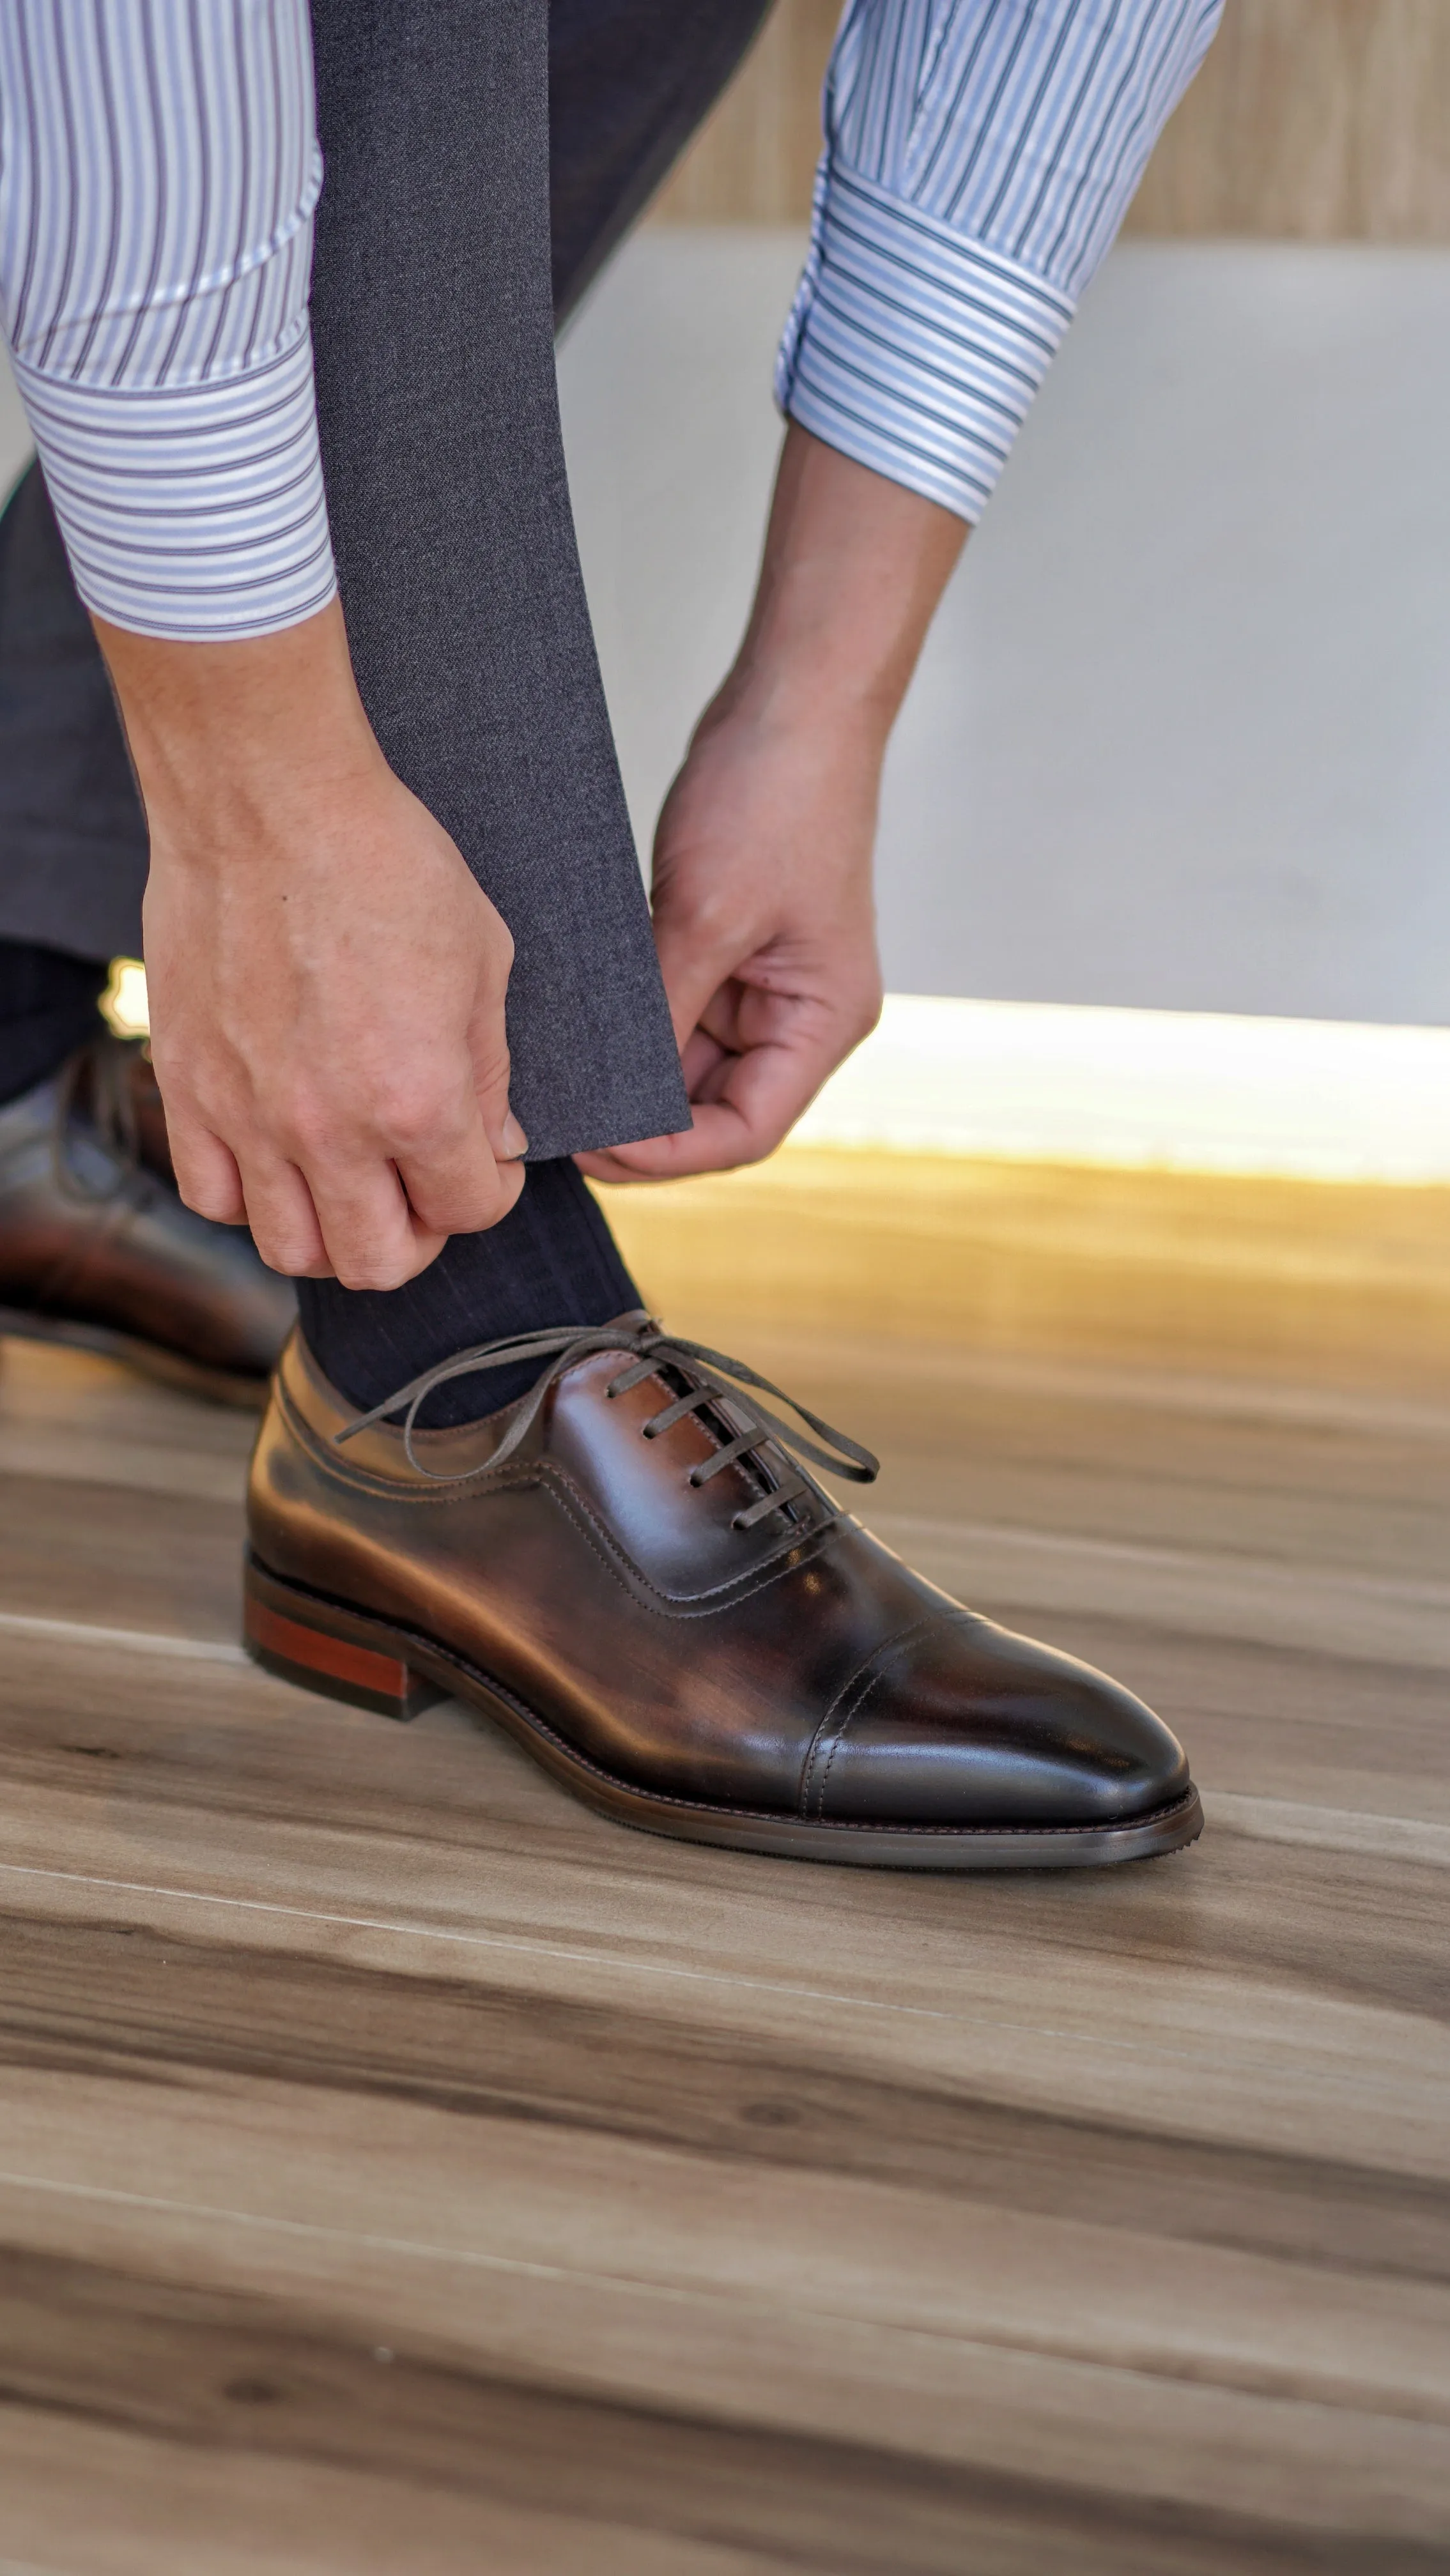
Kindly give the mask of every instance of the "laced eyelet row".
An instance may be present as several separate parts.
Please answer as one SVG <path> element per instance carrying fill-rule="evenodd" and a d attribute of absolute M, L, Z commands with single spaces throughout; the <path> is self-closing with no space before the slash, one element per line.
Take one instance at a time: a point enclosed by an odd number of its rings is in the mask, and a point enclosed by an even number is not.
<path fill-rule="evenodd" d="M 672 1401 L 661 1416 L 652 1417 L 639 1425 L 640 1437 L 653 1442 L 665 1428 L 719 1399 L 717 1391 L 706 1385 Z M 733 1532 L 744 1534 L 753 1524 L 753 1519 L 787 1507 L 810 1490 L 806 1480 L 798 1474 L 793 1481 L 767 1491 L 752 1512 L 735 1512 L 729 1525 Z M 685 1481 L 690 1489 L 699 1491 L 716 1470 L 716 1464 L 738 1463 L 751 1453 L 768 1434 L 760 1427 L 731 1441 L 712 1466 L 692 1468 Z M 603 1392 L 610 1401 L 638 1380 L 629 1372 L 623 1378 L 610 1381 Z"/>
<path fill-rule="evenodd" d="M 796 1464 L 801 1455 L 854 1482 L 873 1482 L 879 1467 L 873 1454 L 744 1364 L 696 1343 L 666 1334 L 646 1315 L 601 1326 L 549 1328 L 458 1351 L 339 1428 L 333 1436 L 338 1445 L 401 1413 L 404 1454 L 416 1476 L 451 1487 L 495 1473 L 520 1449 L 551 1389 L 566 1370 L 594 1354 L 610 1351 L 625 1357 L 628 1365 L 603 1390 L 612 1399 L 668 1369 L 683 1377 L 688 1390 L 639 1427 L 648 1439 L 707 1407 L 723 1404 L 746 1419 L 746 1429 L 727 1439 L 708 1462 L 691 1469 L 687 1482 L 696 1490 L 729 1467 L 751 1461 L 767 1446 L 775 1453 L 765 1474 L 776 1479 L 756 1501 L 734 1515 L 730 1526 L 741 1533 L 820 1488 Z M 516 1364 L 527 1357 L 543 1363 L 540 1375 L 492 1451 L 460 1472 L 440 1474 L 416 1453 L 413 1436 L 421 1407 L 436 1389 L 460 1377 Z M 800 1430 L 760 1402 L 760 1394 L 779 1400 L 808 1427 Z"/>

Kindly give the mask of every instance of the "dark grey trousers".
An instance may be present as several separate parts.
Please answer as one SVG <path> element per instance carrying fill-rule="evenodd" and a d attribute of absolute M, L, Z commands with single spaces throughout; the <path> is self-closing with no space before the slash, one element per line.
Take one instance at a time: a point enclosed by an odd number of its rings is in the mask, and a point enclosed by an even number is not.
<path fill-rule="evenodd" d="M 740 57 L 769 0 L 311 0 L 325 187 L 318 217 L 312 308 L 323 460 L 339 582 L 361 694 L 385 755 L 453 836 L 512 931 L 517 948 L 508 1008 L 514 1104 L 539 1159 L 685 1126 L 689 1120 L 611 737 L 577 558 L 559 426 L 552 332 L 650 196 Z M 0 935 L 96 957 L 139 952 L 146 838 L 106 680 L 37 469 L 30 469 L 0 524 Z"/>

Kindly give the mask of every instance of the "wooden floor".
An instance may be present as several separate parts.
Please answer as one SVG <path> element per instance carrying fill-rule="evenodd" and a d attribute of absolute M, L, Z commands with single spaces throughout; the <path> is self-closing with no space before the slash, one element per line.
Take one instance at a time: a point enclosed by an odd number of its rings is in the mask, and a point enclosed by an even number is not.
<path fill-rule="evenodd" d="M 0 2576 L 929 2576 L 1427 2576 L 1450 2568 L 1450 1724 L 1450 1269 L 1443 1200 L 1330 1192 L 1281 1198 L 1045 1175 L 880 1173 L 802 1156 L 768 1177 L 614 1203 L 643 1277 L 678 1326 L 723 1337 L 885 1453 L 878 1525 L 940 1580 L 1112 1668 L 1167 1713 L 1190 1747 L 1210 1823 L 1191 1855 L 1137 1869 L 976 1881 L 879 1876 L 687 1849 L 595 1820 L 455 1705 L 404 1729 L 294 1693 L 247 1667 L 235 1648 L 244 1425 L 90 1364 L 7 1344 L 0 1373 L 0 1911 Z"/>

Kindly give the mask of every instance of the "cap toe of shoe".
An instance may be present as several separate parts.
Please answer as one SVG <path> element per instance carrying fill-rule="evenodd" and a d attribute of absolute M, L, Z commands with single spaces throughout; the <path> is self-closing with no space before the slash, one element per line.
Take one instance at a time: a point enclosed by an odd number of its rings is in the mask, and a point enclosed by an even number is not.
<path fill-rule="evenodd" d="M 1068 1655 L 965 1614 L 942 1621 L 895 1656 L 888 1655 L 816 1740 L 806 1779 L 805 1810 L 823 1821 L 971 1827 L 1103 1826 L 1129 1822 L 1170 1804 L 1190 1788 L 1187 1759 L 1172 1732 L 1144 1703 L 1110 1677 Z"/>

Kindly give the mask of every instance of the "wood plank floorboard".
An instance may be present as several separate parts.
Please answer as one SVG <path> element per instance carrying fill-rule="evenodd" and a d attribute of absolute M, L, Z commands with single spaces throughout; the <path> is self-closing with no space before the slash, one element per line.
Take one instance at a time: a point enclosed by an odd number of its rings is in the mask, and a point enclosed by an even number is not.
<path fill-rule="evenodd" d="M 1173 1719 L 1203 1782 L 1210 1827 L 1192 1854 L 1136 1870 L 970 1881 L 785 1866 L 621 1832 L 570 1803 L 511 1743 L 451 1703 L 404 1728 L 289 1691 L 235 1653 L 244 1425 L 87 1361 L 6 1345 L 0 1380 L 0 2576 L 788 2576 L 1289 2576 L 1430 2576 L 1450 2565 L 1450 1727 L 1450 1413 L 1364 1371 L 1295 1382 L 1106 1348 L 989 1354 L 825 1332 L 809 1347 L 767 1321 L 749 1355 L 884 1452 L 880 1523 L 975 1598 L 1118 1672 Z"/>

